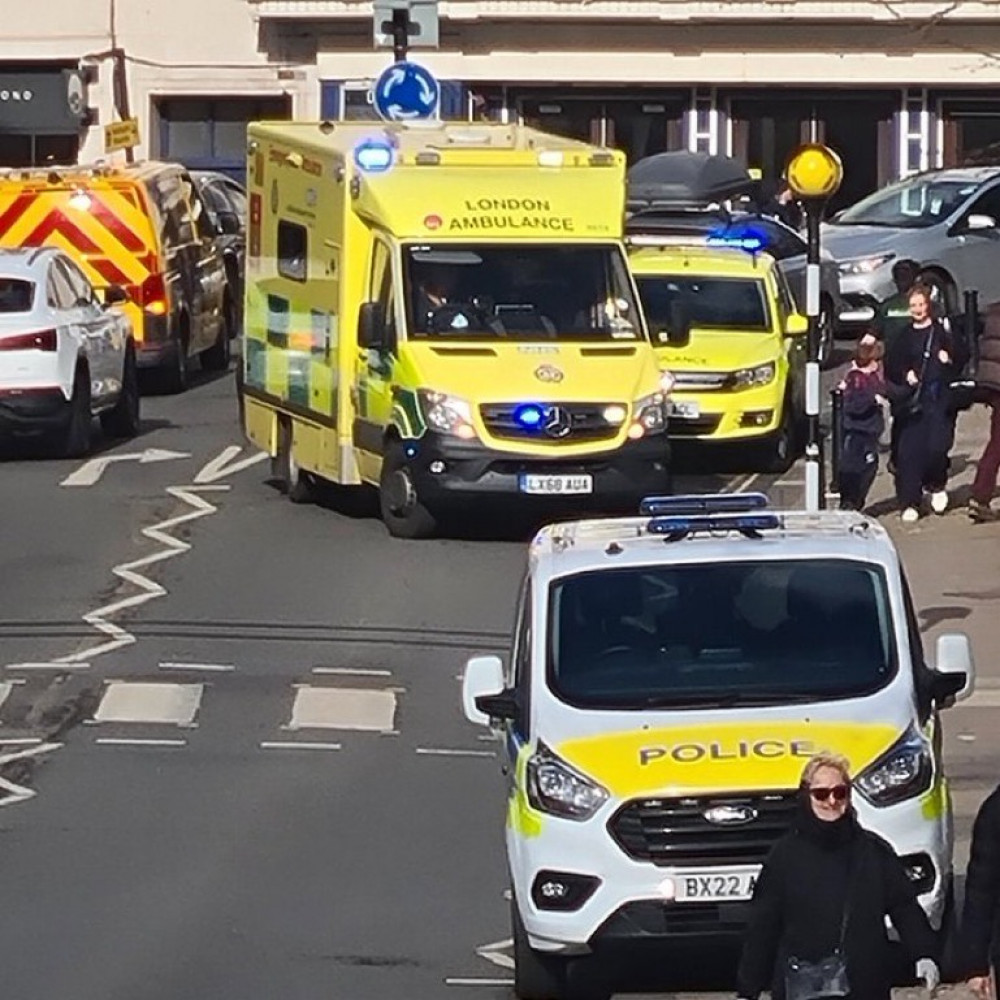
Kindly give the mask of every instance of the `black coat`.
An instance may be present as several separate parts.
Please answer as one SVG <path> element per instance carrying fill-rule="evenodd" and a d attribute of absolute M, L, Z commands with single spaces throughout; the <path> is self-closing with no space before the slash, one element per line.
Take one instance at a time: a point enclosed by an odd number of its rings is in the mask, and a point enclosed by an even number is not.
<path fill-rule="evenodd" d="M 838 949 L 846 899 L 849 909 L 843 945 L 847 971 L 853 1000 L 888 1000 L 892 986 L 893 960 L 883 918 L 888 915 L 914 962 L 921 958 L 937 959 L 938 943 L 900 860 L 885 841 L 859 825 L 852 814 L 833 825 L 813 818 L 808 804 L 802 803 L 798 824 L 775 845 L 764 865 L 755 890 L 737 980 L 739 997 L 756 998 L 764 989 L 771 989 L 774 1000 L 784 1000 L 784 971 L 789 956 L 816 962 Z M 829 835 L 835 825 L 842 828 L 833 841 Z"/>
<path fill-rule="evenodd" d="M 983 801 L 974 824 L 966 882 L 961 934 L 958 939 L 958 966 L 964 978 L 974 975 L 985 975 L 992 966 L 1000 968 L 1000 857 L 1000 787 Z"/>
<path fill-rule="evenodd" d="M 913 370 L 921 381 L 915 391 L 924 402 L 930 404 L 937 400 L 945 401 L 949 384 L 959 376 L 965 363 L 964 350 L 958 340 L 937 320 L 928 328 L 916 328 L 911 325 L 899 332 L 887 347 L 884 365 L 887 394 L 895 410 L 915 393 L 906 380 L 907 372 Z M 950 363 L 942 363 L 937 356 L 942 348 L 950 355 Z M 932 336 L 930 352 L 925 362 L 923 357 L 929 336 Z"/>

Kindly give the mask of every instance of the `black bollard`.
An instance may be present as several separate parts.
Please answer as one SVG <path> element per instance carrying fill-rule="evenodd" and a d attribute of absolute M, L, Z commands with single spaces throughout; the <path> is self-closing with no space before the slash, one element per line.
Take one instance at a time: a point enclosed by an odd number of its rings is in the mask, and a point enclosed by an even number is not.
<path fill-rule="evenodd" d="M 843 390 L 834 387 L 831 391 L 831 422 L 830 471 L 831 492 L 840 495 L 839 473 L 841 464 L 843 435 L 842 431 L 843 417 Z"/>

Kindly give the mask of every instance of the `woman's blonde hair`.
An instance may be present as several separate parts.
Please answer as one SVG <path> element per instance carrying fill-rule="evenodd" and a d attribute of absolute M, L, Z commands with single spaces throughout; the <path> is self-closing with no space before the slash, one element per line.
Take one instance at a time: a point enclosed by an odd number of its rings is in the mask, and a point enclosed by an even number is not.
<path fill-rule="evenodd" d="M 817 771 L 823 768 L 830 768 L 838 771 L 846 784 L 851 785 L 850 763 L 845 756 L 831 751 L 822 751 L 812 756 L 804 767 L 801 778 L 801 787 L 809 787 Z"/>

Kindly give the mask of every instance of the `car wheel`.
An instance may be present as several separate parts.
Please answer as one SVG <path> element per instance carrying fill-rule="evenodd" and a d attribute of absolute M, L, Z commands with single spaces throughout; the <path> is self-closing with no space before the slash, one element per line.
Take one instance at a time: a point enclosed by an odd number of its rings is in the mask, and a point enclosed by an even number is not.
<path fill-rule="evenodd" d="M 291 421 L 282 419 L 279 425 L 278 448 L 273 464 L 274 477 L 277 481 L 280 489 L 292 503 L 308 503 L 314 499 L 314 484 L 313 477 L 298 466 L 293 453 L 293 440 Z"/>
<path fill-rule="evenodd" d="M 511 916 L 514 962 L 514 992 L 518 1000 L 562 1000 L 564 993 L 564 981 L 565 961 L 557 957 L 540 954 L 530 947 L 516 901 L 511 899 Z"/>
<path fill-rule="evenodd" d="M 409 539 L 426 538 L 435 533 L 436 519 L 420 500 L 415 484 L 400 442 L 391 440 L 387 445 L 383 459 L 379 488 L 380 509 L 382 518 L 392 536 Z"/>
<path fill-rule="evenodd" d="M 91 406 L 91 389 L 87 368 L 79 367 L 76 372 L 69 408 L 69 414 L 64 434 L 62 452 L 67 459 L 80 457 L 90 452 L 93 417 Z"/>
<path fill-rule="evenodd" d="M 138 434 L 140 427 L 140 396 L 137 367 L 133 348 L 129 346 L 126 351 L 123 366 L 121 389 L 118 400 L 113 409 L 101 414 L 100 419 L 102 429 L 107 436 L 115 438 L 133 438 Z"/>
<path fill-rule="evenodd" d="M 949 276 L 941 272 L 935 271 L 925 271 L 919 276 L 918 283 L 927 285 L 931 288 L 933 301 L 942 311 L 946 315 L 951 315 L 957 312 L 960 306 L 955 285 Z"/>
<path fill-rule="evenodd" d="M 219 332 L 215 343 L 201 354 L 201 362 L 204 369 L 210 371 L 226 371 L 229 367 L 231 359 L 231 342 L 234 334 L 236 321 L 235 316 L 235 308 L 231 298 L 227 293 L 224 303 L 222 320 Z"/>

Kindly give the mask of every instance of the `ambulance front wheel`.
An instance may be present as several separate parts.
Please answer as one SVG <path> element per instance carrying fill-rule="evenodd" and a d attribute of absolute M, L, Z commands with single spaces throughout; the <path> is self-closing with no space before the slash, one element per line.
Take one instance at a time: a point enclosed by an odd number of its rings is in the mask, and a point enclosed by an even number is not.
<path fill-rule="evenodd" d="M 431 537 L 436 528 L 436 519 L 421 501 L 401 441 L 388 441 L 384 455 L 379 486 L 379 499 L 381 516 L 390 534 L 394 537 L 412 539 Z"/>
<path fill-rule="evenodd" d="M 516 900 L 511 899 L 511 915 L 514 961 L 514 992 L 518 1000 L 562 1000 L 565 993 L 565 959 L 540 953 L 531 948 L 520 914 Z"/>

